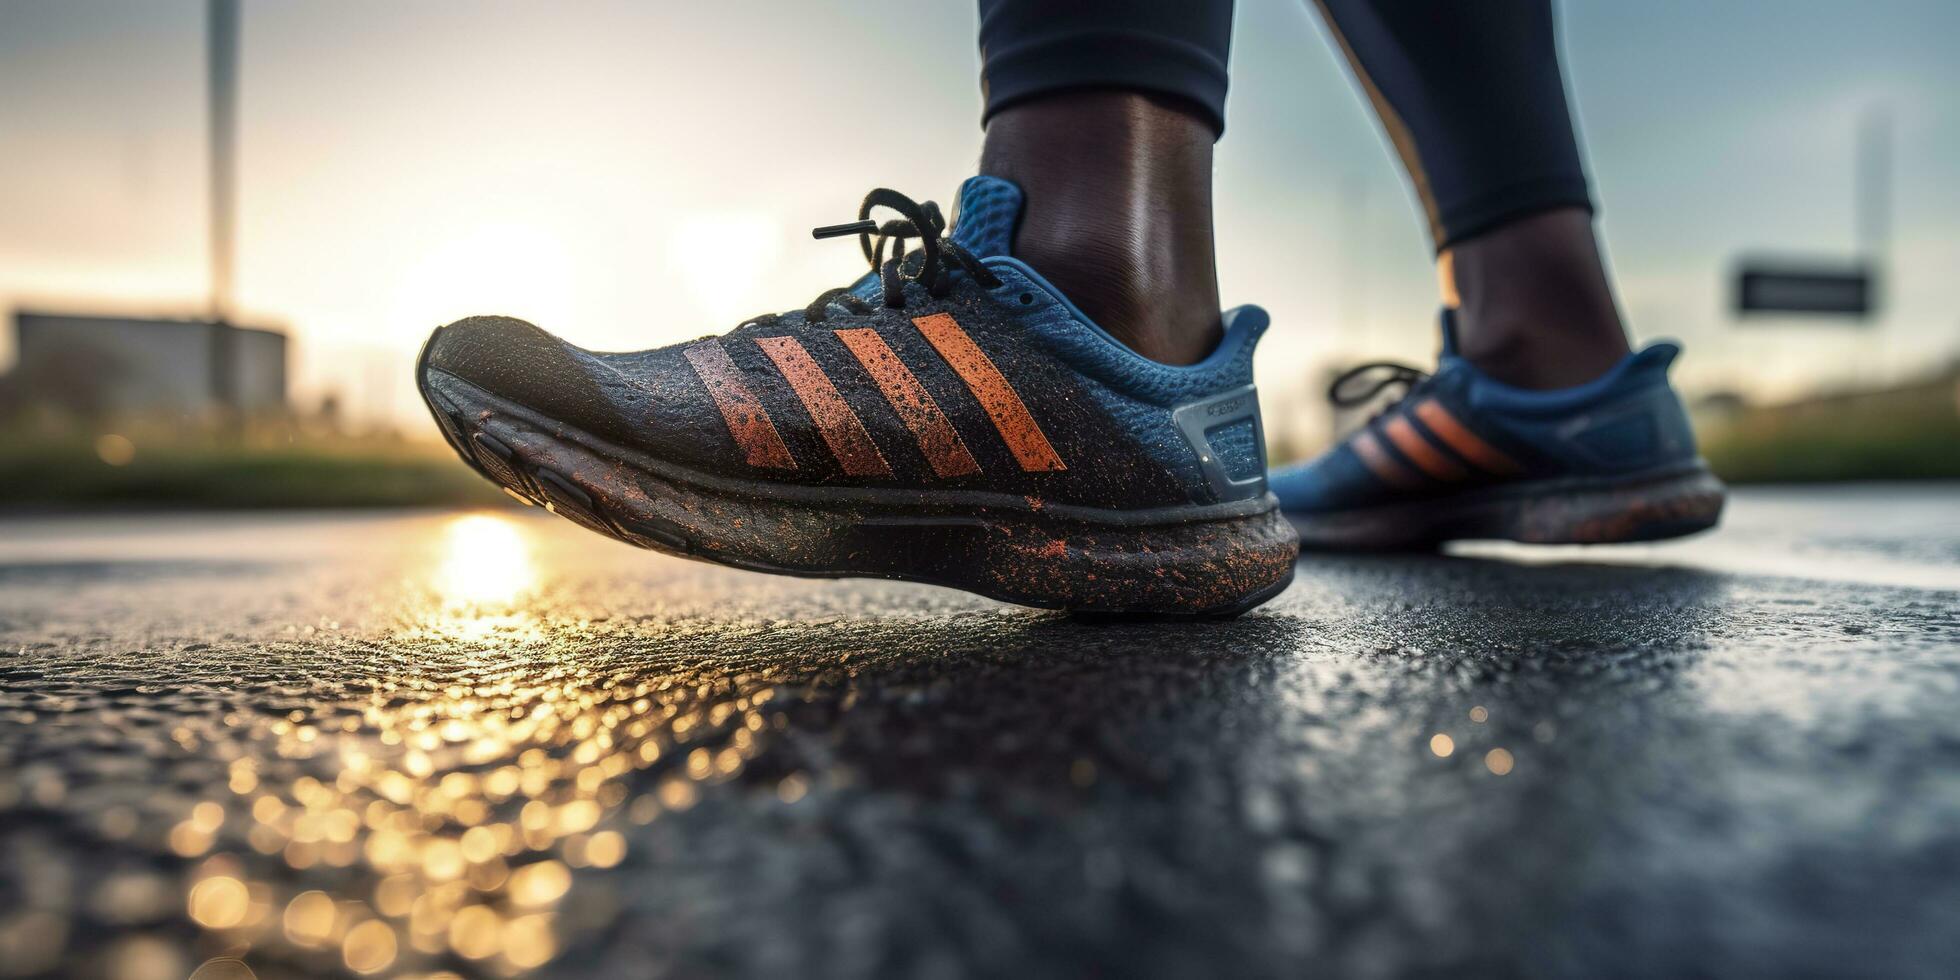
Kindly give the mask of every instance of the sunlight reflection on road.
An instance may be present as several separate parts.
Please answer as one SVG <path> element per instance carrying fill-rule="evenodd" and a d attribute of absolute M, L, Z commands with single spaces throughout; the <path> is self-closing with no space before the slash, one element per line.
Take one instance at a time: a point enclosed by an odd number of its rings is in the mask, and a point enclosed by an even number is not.
<path fill-rule="evenodd" d="M 369 674 L 345 699 L 265 717 L 232 711 L 215 730 L 180 730 L 179 744 L 230 760 L 228 793 L 199 803 L 169 833 L 168 849 L 196 863 L 185 883 L 186 911 L 224 949 L 314 970 L 331 961 L 362 975 L 466 962 L 474 971 L 509 977 L 548 963 L 572 936 L 603 927 L 613 913 L 610 901 L 574 903 L 576 878 L 628 860 L 624 827 L 692 806 L 701 783 L 732 779 L 761 746 L 772 689 L 675 673 L 608 670 L 579 655 L 580 619 L 553 615 L 542 587 L 550 577 L 532 527 L 511 517 L 480 513 L 452 517 L 411 546 L 395 613 L 411 658 L 371 657 Z M 348 636 L 349 665 L 360 666 L 367 641 Z"/>
<path fill-rule="evenodd" d="M 444 527 L 440 562 L 431 583 L 445 610 L 459 612 L 490 605 L 510 605 L 535 589 L 539 578 L 530 543 L 524 532 L 508 518 L 482 512 L 455 517 Z"/>

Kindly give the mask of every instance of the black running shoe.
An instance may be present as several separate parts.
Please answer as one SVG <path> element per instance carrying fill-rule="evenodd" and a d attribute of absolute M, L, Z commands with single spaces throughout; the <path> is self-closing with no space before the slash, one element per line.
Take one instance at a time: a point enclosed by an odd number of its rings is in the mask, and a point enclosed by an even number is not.
<path fill-rule="evenodd" d="M 958 225 L 950 235 L 937 207 L 882 189 L 867 196 L 855 223 L 816 230 L 816 236 L 857 235 L 873 271 L 853 286 L 826 291 L 802 311 L 756 318 L 719 337 L 630 354 L 587 352 L 514 318 L 475 316 L 436 330 L 420 355 L 419 386 L 444 434 L 466 461 L 503 487 L 594 530 L 633 544 L 753 570 L 809 576 L 874 576 L 948 585 L 1014 603 L 1091 612 L 1237 614 L 1270 599 L 1291 580 L 1297 542 L 1267 489 L 1261 423 L 1250 363 L 1267 314 L 1249 305 L 1223 314 L 1224 338 L 1208 360 L 1183 368 L 1140 358 L 1106 333 L 1009 250 L 1023 196 L 1009 181 L 977 176 L 963 185 Z M 868 216 L 880 206 L 901 216 L 878 225 Z"/>

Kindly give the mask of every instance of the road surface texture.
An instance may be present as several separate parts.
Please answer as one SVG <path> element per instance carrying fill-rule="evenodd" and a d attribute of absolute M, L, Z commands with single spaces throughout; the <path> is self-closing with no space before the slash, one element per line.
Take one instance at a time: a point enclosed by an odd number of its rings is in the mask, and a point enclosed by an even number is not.
<path fill-rule="evenodd" d="M 1440 557 L 1307 558 L 1289 593 L 1232 622 L 1082 622 L 911 585 L 773 579 L 639 553 L 538 513 L 51 518 L 0 522 L 0 974 L 178 978 L 311 975 L 822 976 L 1954 976 L 1960 946 L 1960 488 L 1742 492 L 1722 533 L 1676 546 L 1554 551 L 1493 547 Z"/>

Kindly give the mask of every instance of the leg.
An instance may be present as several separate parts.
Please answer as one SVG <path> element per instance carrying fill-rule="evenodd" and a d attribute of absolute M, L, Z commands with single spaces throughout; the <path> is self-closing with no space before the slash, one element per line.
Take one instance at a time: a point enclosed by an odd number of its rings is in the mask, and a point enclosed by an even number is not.
<path fill-rule="evenodd" d="M 1437 245 L 1439 276 L 1457 353 L 1331 449 L 1305 464 L 1276 471 L 1270 483 L 1306 547 L 1345 549 L 1429 547 L 1451 540 L 1496 538 L 1539 543 L 1596 543 L 1676 537 L 1712 527 L 1722 509 L 1724 489 L 1699 458 L 1684 407 L 1666 376 L 1679 347 L 1660 343 L 1630 354 L 1593 235 L 1588 194 L 1557 65 L 1549 0 L 1317 0 L 1407 168 Z"/>
<path fill-rule="evenodd" d="M 1599 376 L 1628 353 L 1628 344 L 1591 226 L 1592 207 L 1560 75 L 1549 0 L 1487 0 L 1471 4 L 1441 0 L 1316 0 L 1408 170 L 1434 236 L 1445 304 L 1455 308 L 1461 353 L 1489 375 L 1514 386 L 1543 389 L 1572 386 Z"/>
<path fill-rule="evenodd" d="M 1017 181 L 1028 201 L 1014 244 L 1015 252 L 1072 297 L 1090 317 L 1142 355 L 1171 363 L 1195 363 L 1213 350 L 1220 334 L 1211 204 L 1212 147 L 1221 130 L 1232 11 L 1230 0 L 1151 5 L 1099 0 L 1058 5 L 1031 0 L 981 0 L 981 40 L 987 128 L 979 172 Z"/>

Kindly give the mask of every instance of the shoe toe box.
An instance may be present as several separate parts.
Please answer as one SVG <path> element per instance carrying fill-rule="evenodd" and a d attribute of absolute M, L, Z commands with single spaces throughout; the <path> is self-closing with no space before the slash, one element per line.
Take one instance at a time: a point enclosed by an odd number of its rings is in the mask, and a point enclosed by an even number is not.
<path fill-rule="evenodd" d="M 440 394 L 460 383 L 613 444 L 687 466 L 717 469 L 732 452 L 714 405 L 688 371 L 678 346 L 617 355 L 597 353 L 575 346 L 521 319 L 478 315 L 437 329 L 425 346 L 417 378 L 424 391 Z"/>
<path fill-rule="evenodd" d="M 470 317 L 438 329 L 429 340 L 422 360 L 419 380 L 426 384 L 434 370 L 468 382 L 499 397 L 557 417 L 587 414 L 604 399 L 591 369 L 594 365 L 591 355 L 520 319 L 497 316 Z"/>

